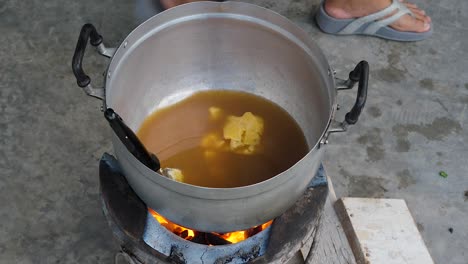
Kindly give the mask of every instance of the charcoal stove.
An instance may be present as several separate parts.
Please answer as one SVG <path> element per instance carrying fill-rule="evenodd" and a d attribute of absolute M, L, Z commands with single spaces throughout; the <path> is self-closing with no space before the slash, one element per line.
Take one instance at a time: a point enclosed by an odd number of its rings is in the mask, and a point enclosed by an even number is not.
<path fill-rule="evenodd" d="M 297 256 L 305 244 L 312 244 L 318 229 L 322 210 L 328 194 L 328 188 L 324 168 L 321 166 L 302 197 L 289 209 L 273 221 L 272 225 L 255 235 L 235 244 L 213 246 L 198 244 L 184 239 L 174 234 L 162 226 L 152 215 L 143 201 L 141 201 L 131 188 L 122 173 L 118 162 L 112 155 L 105 153 L 102 157 L 100 163 L 100 188 L 103 205 L 103 212 L 112 231 L 120 246 L 120 249 L 115 258 L 115 264 L 147 264 L 151 263 L 202 264 L 212 263 L 221 264 L 236 263 L 286 263 Z M 313 254 L 313 245 L 308 254 Z"/>

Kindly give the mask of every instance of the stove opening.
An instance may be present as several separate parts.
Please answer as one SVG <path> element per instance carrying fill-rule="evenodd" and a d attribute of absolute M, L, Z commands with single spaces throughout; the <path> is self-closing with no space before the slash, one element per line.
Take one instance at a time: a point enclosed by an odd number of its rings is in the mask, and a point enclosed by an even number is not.
<path fill-rule="evenodd" d="M 273 220 L 258 226 L 256 226 L 246 230 L 226 233 L 210 233 L 202 232 L 186 228 L 171 222 L 150 208 L 149 211 L 154 218 L 163 226 L 171 232 L 180 237 L 186 240 L 196 243 L 206 245 L 214 246 L 221 245 L 234 244 L 245 240 L 257 234 L 262 231 L 268 227 L 272 224 Z"/>

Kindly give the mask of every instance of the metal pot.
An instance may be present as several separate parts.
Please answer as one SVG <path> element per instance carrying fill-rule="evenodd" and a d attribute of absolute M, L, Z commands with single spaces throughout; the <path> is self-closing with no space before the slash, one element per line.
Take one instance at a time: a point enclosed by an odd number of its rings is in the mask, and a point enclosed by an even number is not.
<path fill-rule="evenodd" d="M 253 185 L 235 188 L 205 188 L 173 181 L 158 174 L 148 168 L 131 155 L 114 134 L 112 140 L 116 155 L 129 183 L 141 199 L 150 207 L 177 224 L 205 232 L 224 232 L 247 229 L 275 218 L 288 209 L 303 193 L 321 163 L 327 138 L 331 132 L 345 131 L 348 125 L 356 122 L 367 98 L 368 64 L 363 61 L 351 72 L 348 80 L 335 83 L 334 74 L 321 50 L 308 37 L 306 33 L 282 16 L 262 7 L 239 2 L 195 2 L 167 10 L 149 19 L 129 34 L 117 49 L 107 49 L 102 42 L 102 38 L 89 23 L 82 28 L 73 59 L 73 70 L 79 84 L 89 95 L 103 99 L 105 107 L 111 107 L 117 111 L 133 131 L 137 130 L 147 116 L 158 109 L 172 104 L 200 90 L 223 89 L 244 91 L 261 96 L 274 102 L 283 108 L 298 122 L 306 137 L 310 152 L 292 167 L 270 179 Z M 107 70 L 104 88 L 93 88 L 89 78 L 82 70 L 81 63 L 88 40 L 102 54 L 112 58 Z M 343 122 L 332 120 L 337 106 L 335 98 L 338 89 L 350 89 L 359 81 L 358 97 L 356 103 Z"/>

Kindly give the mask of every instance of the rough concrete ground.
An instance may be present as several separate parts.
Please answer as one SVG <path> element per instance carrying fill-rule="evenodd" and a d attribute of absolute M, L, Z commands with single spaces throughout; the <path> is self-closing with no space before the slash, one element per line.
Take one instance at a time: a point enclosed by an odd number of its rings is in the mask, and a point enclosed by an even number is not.
<path fill-rule="evenodd" d="M 80 27 L 87 22 L 95 23 L 108 44 L 117 45 L 137 24 L 133 15 L 135 8 L 134 1 L 113 0 L 93 1 L 30 1 L 2 0 L 0 4 L 0 253 L 0 263 L 111 263 L 116 247 L 101 211 L 97 178 L 98 161 L 103 151 L 110 151 L 109 130 L 99 110 L 100 103 L 86 96 L 76 85 L 70 69 L 71 58 Z M 433 17 L 435 34 L 428 40 L 416 43 L 400 43 L 365 37 L 338 37 L 322 34 L 310 17 L 311 10 L 317 7 L 318 0 L 303 1 L 255 0 L 257 4 L 273 9 L 290 18 L 307 32 L 322 48 L 332 66 L 344 77 L 362 59 L 368 60 L 371 66 L 369 98 L 365 111 L 358 124 L 345 133 L 332 136 L 325 164 L 340 196 L 405 198 L 436 263 L 468 264 L 468 193 L 468 109 L 468 44 L 468 31 L 464 26 L 468 18 L 468 2 L 464 0 L 414 0 Z M 98 83 L 107 61 L 88 51 L 84 67 Z M 343 113 L 352 103 L 355 93 L 347 90 L 339 95 Z M 439 171 L 447 172 L 448 178 L 439 177 Z"/>

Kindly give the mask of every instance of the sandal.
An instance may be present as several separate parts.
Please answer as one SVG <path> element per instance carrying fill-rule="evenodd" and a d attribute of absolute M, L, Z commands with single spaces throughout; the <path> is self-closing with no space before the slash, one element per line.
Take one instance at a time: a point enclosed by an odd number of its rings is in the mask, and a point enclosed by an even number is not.
<path fill-rule="evenodd" d="M 419 33 L 417 32 L 408 32 L 398 31 L 388 26 L 406 14 L 414 15 L 405 5 L 398 0 L 393 0 L 392 4 L 386 8 L 382 10 L 364 17 L 353 19 L 339 19 L 329 16 L 324 9 L 324 3 L 321 4 L 318 12 L 316 15 L 316 21 L 320 29 L 326 33 L 338 35 L 363 35 L 374 36 L 386 39 L 398 41 L 419 41 L 427 38 L 432 35 L 432 24 L 428 31 Z M 397 12 L 389 17 L 386 17 L 395 11 L 398 10 Z"/>

